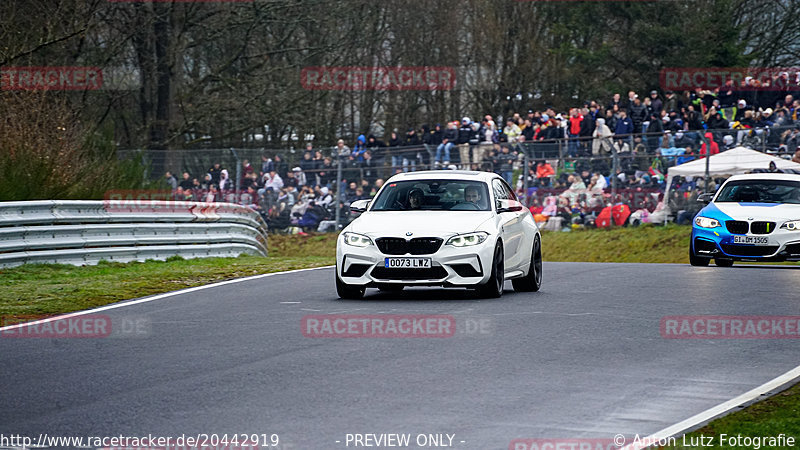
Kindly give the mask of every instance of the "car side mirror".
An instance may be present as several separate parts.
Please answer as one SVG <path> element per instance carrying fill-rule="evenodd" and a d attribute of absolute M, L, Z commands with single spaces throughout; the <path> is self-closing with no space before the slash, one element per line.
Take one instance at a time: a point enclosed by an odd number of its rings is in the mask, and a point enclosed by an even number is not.
<path fill-rule="evenodd" d="M 515 200 L 506 199 L 502 199 L 497 202 L 497 213 L 512 212 L 518 212 L 524 209 L 521 203 Z"/>
<path fill-rule="evenodd" d="M 363 213 L 364 212 L 368 209 L 370 202 L 370 200 L 365 199 L 363 200 L 357 200 L 351 203 L 349 207 L 351 212 Z"/>
<path fill-rule="evenodd" d="M 699 195 L 697 198 L 697 202 L 701 203 L 706 204 L 710 203 L 714 196 L 714 193 L 706 193 Z"/>

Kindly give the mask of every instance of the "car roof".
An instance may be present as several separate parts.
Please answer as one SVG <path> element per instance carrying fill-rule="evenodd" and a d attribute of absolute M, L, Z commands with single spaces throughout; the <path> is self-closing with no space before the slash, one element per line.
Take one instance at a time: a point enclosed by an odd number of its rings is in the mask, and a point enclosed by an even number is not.
<path fill-rule="evenodd" d="M 795 181 L 800 182 L 800 175 L 796 174 L 772 173 L 755 173 L 751 174 L 746 174 L 734 175 L 728 178 L 726 181 L 750 180 L 776 180 Z"/>
<path fill-rule="evenodd" d="M 501 178 L 497 174 L 490 172 L 458 170 L 426 170 L 428 171 L 407 172 L 398 174 L 391 177 L 387 182 L 391 180 L 392 182 L 401 181 L 424 180 L 436 179 L 469 180 L 488 182 L 496 178 Z"/>

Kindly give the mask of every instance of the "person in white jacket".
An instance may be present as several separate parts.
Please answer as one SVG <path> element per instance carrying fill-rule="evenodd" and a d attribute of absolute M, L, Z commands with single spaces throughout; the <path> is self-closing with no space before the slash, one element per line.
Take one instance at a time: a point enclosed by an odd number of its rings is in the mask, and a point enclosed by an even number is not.
<path fill-rule="evenodd" d="M 597 125 L 593 133 L 592 152 L 593 155 L 597 155 L 601 153 L 601 151 L 605 153 L 610 153 L 612 149 L 612 144 L 611 137 L 613 134 L 603 118 L 599 118 L 595 121 Z"/>

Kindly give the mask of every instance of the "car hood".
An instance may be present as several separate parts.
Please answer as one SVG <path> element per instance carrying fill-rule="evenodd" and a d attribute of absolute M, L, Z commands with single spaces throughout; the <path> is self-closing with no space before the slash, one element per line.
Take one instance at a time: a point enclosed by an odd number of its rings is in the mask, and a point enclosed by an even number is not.
<path fill-rule="evenodd" d="M 413 233 L 412 237 L 445 236 L 474 231 L 484 222 L 493 216 L 492 211 L 460 211 L 456 212 L 444 211 L 376 211 L 362 214 L 347 227 L 348 231 L 366 234 L 372 237 L 384 236 L 391 237 L 405 237 L 408 232 Z"/>
<path fill-rule="evenodd" d="M 786 220 L 796 220 L 800 219 L 800 205 L 794 204 L 758 203 L 716 202 L 712 205 L 721 212 L 735 220 L 777 221 Z"/>

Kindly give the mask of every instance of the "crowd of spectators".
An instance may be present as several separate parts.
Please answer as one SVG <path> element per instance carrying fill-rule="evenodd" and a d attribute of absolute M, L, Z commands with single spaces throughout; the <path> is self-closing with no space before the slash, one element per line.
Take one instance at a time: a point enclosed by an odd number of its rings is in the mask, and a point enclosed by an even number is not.
<path fill-rule="evenodd" d="M 410 128 L 403 134 L 393 130 L 388 136 L 359 135 L 350 147 L 342 138 L 333 148 L 317 149 L 309 142 L 300 159 L 289 163 L 279 154 L 263 155 L 258 167 L 245 160 L 240 169 L 239 187 L 227 169 L 216 163 L 200 178 L 184 172 L 178 180 L 169 172 L 166 178 L 178 199 L 205 201 L 233 201 L 260 212 L 273 230 L 335 230 L 336 207 L 345 222 L 350 219 L 347 204 L 374 195 L 389 175 L 421 168 L 486 170 L 498 173 L 528 201 L 532 212 L 545 218 L 559 216 L 568 224 L 592 224 L 606 205 L 624 203 L 635 214 L 649 216 L 664 208 L 665 169 L 742 145 L 758 150 L 788 154 L 800 163 L 800 102 L 791 93 L 779 98 L 745 92 L 696 90 L 682 93 L 653 91 L 642 98 L 631 90 L 624 99 L 616 93 L 606 102 L 590 101 L 561 113 L 549 107 L 496 119 L 489 113 L 476 122 L 465 116 L 459 121 Z M 699 190 L 695 181 L 680 179 L 666 203 L 678 211 Z M 336 186 L 338 160 L 342 162 L 342 186 Z M 618 190 L 618 198 L 611 198 L 611 185 Z"/>

